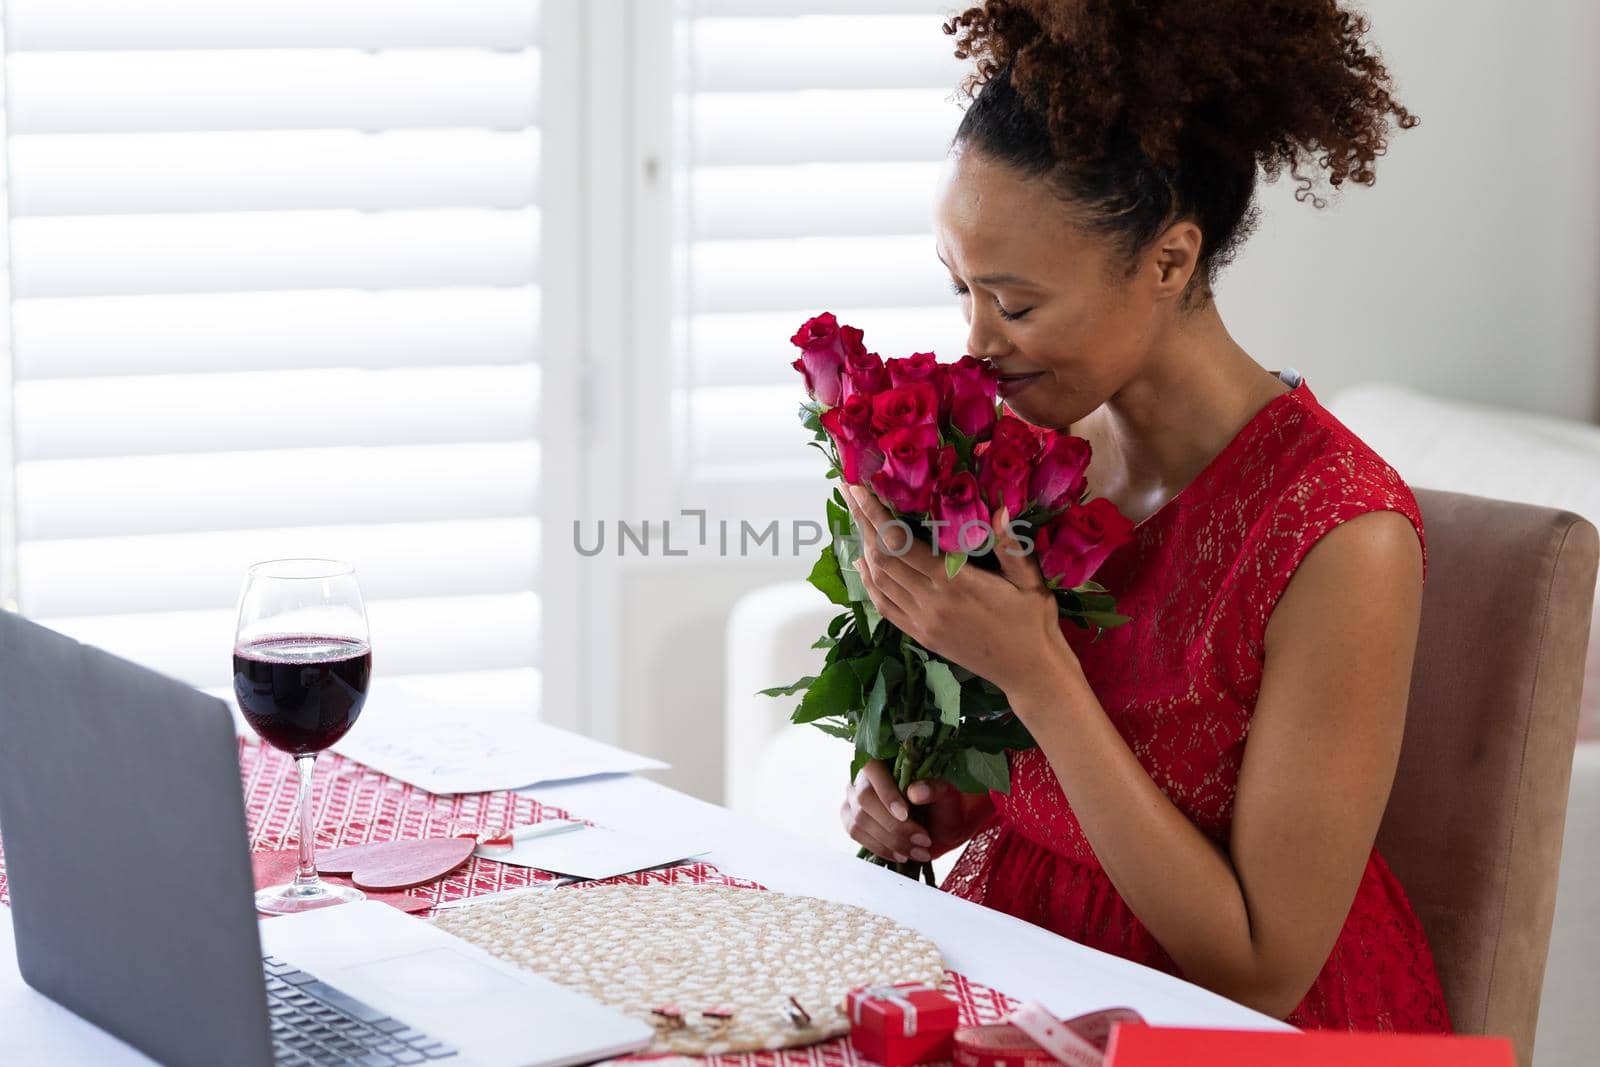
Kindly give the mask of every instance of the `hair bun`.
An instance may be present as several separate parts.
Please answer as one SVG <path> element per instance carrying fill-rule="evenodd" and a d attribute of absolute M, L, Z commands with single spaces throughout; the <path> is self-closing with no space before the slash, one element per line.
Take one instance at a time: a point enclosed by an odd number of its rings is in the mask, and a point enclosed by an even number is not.
<path fill-rule="evenodd" d="M 956 56 L 977 61 L 965 85 L 969 95 L 1004 71 L 1029 108 L 1045 120 L 1058 157 L 1070 165 L 1092 166 L 1131 139 L 1154 166 L 1175 173 L 1194 152 L 1259 169 L 1269 180 L 1286 170 L 1299 182 L 1296 197 L 1323 204 L 1314 187 L 1321 176 L 1334 188 L 1348 182 L 1373 184 L 1375 160 L 1385 152 L 1391 122 L 1403 130 L 1419 121 L 1393 97 L 1391 79 L 1377 50 L 1364 42 L 1368 20 L 1327 0 L 990 0 L 951 18 L 944 30 L 956 38 Z"/>

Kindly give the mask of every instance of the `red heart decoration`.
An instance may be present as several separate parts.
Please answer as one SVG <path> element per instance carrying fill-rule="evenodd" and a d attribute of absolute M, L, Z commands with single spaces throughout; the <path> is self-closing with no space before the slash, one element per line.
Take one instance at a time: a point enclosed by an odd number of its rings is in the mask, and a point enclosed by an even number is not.
<path fill-rule="evenodd" d="M 254 853 L 251 856 L 256 889 L 260 889 L 283 884 L 293 880 L 298 868 L 298 849 Z M 425 911 L 433 906 L 431 901 L 402 892 L 382 892 L 375 891 L 367 893 L 369 899 L 392 906 L 404 912 L 413 914 Z M 342 885 L 351 885 L 350 879 L 318 870 L 326 881 Z"/>
<path fill-rule="evenodd" d="M 338 874 L 349 874 L 356 887 L 368 890 L 387 891 L 407 889 L 441 878 L 462 865 L 469 859 L 476 845 L 469 837 L 404 840 L 339 848 L 317 853 L 318 870 Z"/>

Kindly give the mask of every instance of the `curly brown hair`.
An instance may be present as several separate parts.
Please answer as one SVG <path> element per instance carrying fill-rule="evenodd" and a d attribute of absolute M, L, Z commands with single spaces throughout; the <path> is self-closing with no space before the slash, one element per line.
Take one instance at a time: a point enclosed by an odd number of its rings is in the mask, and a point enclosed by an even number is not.
<path fill-rule="evenodd" d="M 1377 50 L 1365 41 L 1368 20 L 1330 0 L 989 0 L 952 17 L 943 28 L 956 39 L 956 57 L 976 61 L 963 87 L 972 100 L 955 138 L 1027 173 L 1045 176 L 1101 230 L 1121 237 L 1134 254 L 1175 218 L 1192 217 L 1202 227 L 1204 253 L 1197 279 L 1203 291 L 1254 224 L 1253 195 L 1257 173 L 1270 181 L 1286 170 L 1297 181 L 1296 198 L 1322 208 L 1317 170 L 1331 186 L 1374 183 L 1374 161 L 1385 152 L 1391 123 L 1405 130 L 1419 120 L 1393 97 L 1391 78 Z"/>

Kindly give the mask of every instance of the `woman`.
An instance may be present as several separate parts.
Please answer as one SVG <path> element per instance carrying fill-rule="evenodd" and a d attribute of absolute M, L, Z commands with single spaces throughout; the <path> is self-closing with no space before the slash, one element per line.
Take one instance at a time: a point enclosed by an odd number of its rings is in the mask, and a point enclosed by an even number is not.
<path fill-rule="evenodd" d="M 936 244 L 970 323 L 969 351 L 993 363 L 1010 410 L 1035 425 L 1068 429 L 1092 442 L 1091 485 L 1138 525 L 1097 576 L 1134 621 L 1095 640 L 1060 621 L 1032 558 L 1000 536 L 1001 575 L 969 566 L 950 581 L 924 545 L 882 544 L 869 530 L 888 516 L 859 489 L 850 503 L 867 536 L 862 578 L 881 614 L 927 646 L 1001 685 L 1040 747 L 1011 757 L 1013 792 L 973 799 L 936 782 L 914 783 L 903 797 L 881 763 L 868 766 L 851 786 L 841 813 L 854 838 L 884 857 L 926 859 L 972 839 L 944 888 L 1109 952 L 1166 970 L 1299 1027 L 1447 1032 L 1450 1026 L 1430 950 L 1404 893 L 1373 846 L 1398 759 L 1416 635 L 1425 555 L 1415 499 L 1393 470 L 1322 408 L 1298 375 L 1265 371 L 1226 331 L 1211 284 L 1250 227 L 1256 175 L 1292 174 L 1299 198 L 1322 206 L 1313 181 L 1370 183 L 1391 126 L 1413 126 L 1358 18 L 1329 0 L 1024 3 L 992 0 L 951 20 L 960 56 L 975 58 L 974 97 L 955 138 L 936 205 Z"/>

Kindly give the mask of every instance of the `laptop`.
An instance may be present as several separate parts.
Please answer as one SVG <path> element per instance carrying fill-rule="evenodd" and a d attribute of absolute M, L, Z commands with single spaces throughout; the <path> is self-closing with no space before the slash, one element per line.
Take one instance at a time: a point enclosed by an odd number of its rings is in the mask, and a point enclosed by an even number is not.
<path fill-rule="evenodd" d="M 561 1067 L 635 1051 L 651 1041 L 652 1027 L 503 961 L 423 921 L 371 900 L 258 921 L 232 718 L 223 701 L 6 612 L 0 612 L 0 838 L 4 842 L 19 970 L 29 985 L 159 1061 L 174 1067 L 433 1064 L 454 1067 Z"/>

